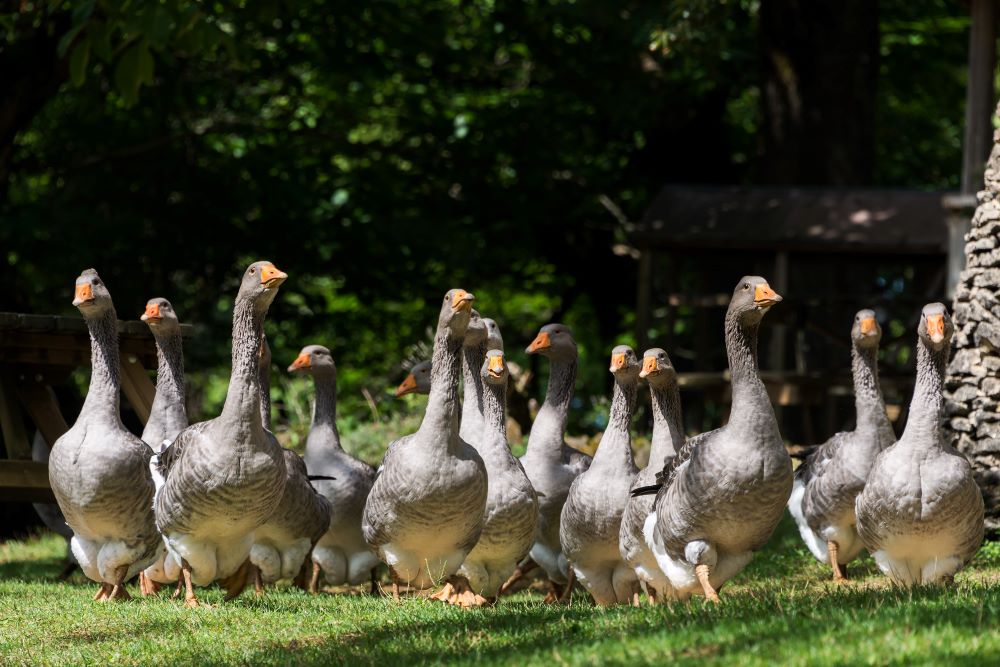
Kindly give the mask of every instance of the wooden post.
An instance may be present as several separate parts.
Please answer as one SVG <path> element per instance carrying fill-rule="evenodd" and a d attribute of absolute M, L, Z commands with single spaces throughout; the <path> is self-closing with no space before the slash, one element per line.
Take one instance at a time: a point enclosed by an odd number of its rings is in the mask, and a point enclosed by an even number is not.
<path fill-rule="evenodd" d="M 992 129 L 991 118 L 994 105 L 994 75 L 996 66 L 997 10 L 996 0 L 970 0 L 971 25 L 969 45 L 967 88 L 961 183 L 961 193 L 974 194 L 982 186 L 984 166 L 992 143 Z"/>
<path fill-rule="evenodd" d="M 0 429 L 2 429 L 3 440 L 8 459 L 31 459 L 31 446 L 21 413 L 20 404 L 17 397 L 15 373 L 9 368 L 0 369 Z"/>
<path fill-rule="evenodd" d="M 971 25 L 969 43 L 967 87 L 960 195 L 967 196 L 949 208 L 951 212 L 949 219 L 949 251 L 946 291 L 949 298 L 953 297 L 960 273 L 965 268 L 964 239 L 971 226 L 971 209 L 975 204 L 973 196 L 982 186 L 985 163 L 992 145 L 992 115 L 994 107 L 994 80 L 997 56 L 996 50 L 997 28 L 997 0 L 970 0 Z"/>

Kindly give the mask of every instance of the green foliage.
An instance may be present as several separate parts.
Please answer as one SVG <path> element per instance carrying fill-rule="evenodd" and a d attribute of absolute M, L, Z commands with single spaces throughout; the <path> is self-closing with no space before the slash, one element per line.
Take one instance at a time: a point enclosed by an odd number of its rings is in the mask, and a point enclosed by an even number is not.
<path fill-rule="evenodd" d="M 426 341 L 441 294 L 458 285 L 478 294 L 477 308 L 501 322 L 511 360 L 536 372 L 531 392 L 540 395 L 547 369 L 522 351 L 540 325 L 558 318 L 573 327 L 583 355 L 572 429 L 591 431 L 598 426 L 597 401 L 611 387 L 605 358 L 612 345 L 632 339 L 635 261 L 610 251 L 627 240 L 626 226 L 601 203 L 610 201 L 635 220 L 665 182 L 738 183 L 751 178 L 758 158 L 761 97 L 756 1 L 665 3 L 539 0 L 516 3 L 404 0 L 374 3 L 329 3 L 316 0 L 209 3 L 81 0 L 22 4 L 0 11 L 4 44 L 17 47 L 49 33 L 66 66 L 65 84 L 14 138 L 0 211 L 0 276 L 7 287 L 0 295 L 0 310 L 70 314 L 70 280 L 85 266 L 100 269 L 123 318 L 136 318 L 148 297 L 165 295 L 197 330 L 185 348 L 197 419 L 214 413 L 224 394 L 229 358 L 229 316 L 238 276 L 248 261 L 268 257 L 290 274 L 266 322 L 277 368 L 284 368 L 302 345 L 316 342 L 331 347 L 340 368 L 341 416 L 361 422 L 405 412 L 389 396 L 416 344 Z M 967 20 L 949 1 L 882 4 L 883 72 L 879 90 L 878 183 L 917 187 L 952 185 L 957 179 Z M 673 326 L 679 331 L 691 325 L 692 313 L 683 310 Z M 279 412 L 279 428 L 300 415 Z"/>

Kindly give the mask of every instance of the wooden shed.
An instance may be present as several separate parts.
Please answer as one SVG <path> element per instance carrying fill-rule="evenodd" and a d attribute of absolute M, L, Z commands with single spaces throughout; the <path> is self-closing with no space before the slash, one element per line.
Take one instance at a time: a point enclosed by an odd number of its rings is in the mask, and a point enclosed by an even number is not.
<path fill-rule="evenodd" d="M 689 429 L 717 426 L 729 402 L 722 320 L 733 289 L 742 275 L 754 274 L 766 277 L 786 301 L 769 313 L 761 332 L 760 363 L 787 439 L 802 443 L 820 442 L 853 420 L 850 371 L 849 332 L 856 310 L 874 308 L 883 326 L 883 382 L 893 417 L 899 417 L 909 396 L 914 330 L 922 304 L 946 298 L 949 273 L 949 252 L 958 224 L 944 193 L 879 189 L 807 189 L 667 186 L 660 192 L 629 236 L 639 255 L 636 338 L 642 346 L 659 343 L 670 351 L 680 372 Z"/>

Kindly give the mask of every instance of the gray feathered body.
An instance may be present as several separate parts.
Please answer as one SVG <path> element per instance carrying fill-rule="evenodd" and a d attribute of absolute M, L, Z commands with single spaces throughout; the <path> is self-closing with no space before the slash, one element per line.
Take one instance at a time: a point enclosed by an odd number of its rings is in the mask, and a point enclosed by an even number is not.
<path fill-rule="evenodd" d="M 560 546 L 560 525 L 562 510 L 574 480 L 590 466 L 592 458 L 564 444 L 565 429 L 576 376 L 576 361 L 553 360 L 545 399 L 532 425 L 526 451 L 520 460 L 531 485 L 538 493 L 539 514 L 535 538 L 530 555 L 546 572 L 549 578 L 556 583 L 566 583 L 569 566 Z"/>
<path fill-rule="evenodd" d="M 126 579 L 135 575 L 155 559 L 161 544 L 152 513 L 153 483 L 148 465 L 151 452 L 145 444 L 122 425 L 119 410 L 119 365 L 115 311 L 112 307 L 102 314 L 88 320 L 92 341 L 92 375 L 90 388 L 77 422 L 54 443 L 48 459 L 49 480 L 60 509 L 74 535 L 71 542 L 73 553 L 85 574 L 92 580 L 115 584 L 117 569 L 127 565 Z"/>
<path fill-rule="evenodd" d="M 428 587 L 455 573 L 478 540 L 482 527 L 487 494 L 487 476 L 482 457 L 458 435 L 457 388 L 463 329 L 456 337 L 447 326 L 441 324 L 435 340 L 430 397 L 424 419 L 418 431 L 391 444 L 368 497 L 363 515 L 362 530 L 368 544 L 391 569 L 397 579 L 421 588 Z"/>
<path fill-rule="evenodd" d="M 899 441 L 879 454 L 856 504 L 858 533 L 882 571 L 896 583 L 908 585 L 948 580 L 974 556 L 984 537 L 984 507 L 982 497 L 967 460 L 944 440 L 940 423 L 943 406 L 943 381 L 948 352 L 947 344 L 940 350 L 930 350 L 922 337 L 917 348 L 917 380 L 906 429 Z"/>
<path fill-rule="evenodd" d="M 283 449 L 283 455 L 286 472 L 285 484 L 281 499 L 271 516 L 254 533 L 254 543 L 250 554 L 251 562 L 260 569 L 263 580 L 268 583 L 283 579 L 291 579 L 297 575 L 314 544 L 318 542 L 329 526 L 331 506 L 329 501 L 315 490 L 308 479 L 305 464 L 300 456 L 291 450 Z"/>

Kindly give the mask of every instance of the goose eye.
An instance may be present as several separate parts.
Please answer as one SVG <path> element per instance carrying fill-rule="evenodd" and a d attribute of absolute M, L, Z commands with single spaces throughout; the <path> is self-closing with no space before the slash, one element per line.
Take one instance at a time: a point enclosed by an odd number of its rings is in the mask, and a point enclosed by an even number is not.
<path fill-rule="evenodd" d="M 748 283 L 744 283 L 743 288 L 745 290 L 749 290 L 750 286 L 750 284 Z"/>
<path fill-rule="evenodd" d="M 251 269 L 250 267 L 250 273 L 252 274 L 256 273 L 256 269 L 252 267 Z"/>
<path fill-rule="evenodd" d="M 102 284 L 100 279 L 95 279 L 94 278 L 93 285 L 98 286 Z"/>

